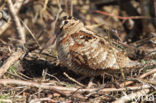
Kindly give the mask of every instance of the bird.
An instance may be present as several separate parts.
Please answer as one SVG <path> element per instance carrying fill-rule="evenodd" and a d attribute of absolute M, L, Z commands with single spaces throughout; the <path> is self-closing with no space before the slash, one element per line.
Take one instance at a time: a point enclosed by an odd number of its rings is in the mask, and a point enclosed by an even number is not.
<path fill-rule="evenodd" d="M 108 38 L 104 38 L 93 31 L 86 27 L 82 21 L 72 16 L 64 16 L 59 22 L 59 27 L 58 25 L 60 32 L 57 34 L 56 39 L 56 47 L 58 54 L 58 58 L 61 64 L 77 74 L 79 74 L 90 77 L 94 77 L 99 75 L 103 75 L 103 73 L 107 72 L 111 72 L 122 69 L 128 68 L 132 68 L 140 64 L 136 61 L 131 60 L 126 54 L 126 52 L 121 48 L 120 48 L 113 44 L 113 42 L 109 39 Z"/>

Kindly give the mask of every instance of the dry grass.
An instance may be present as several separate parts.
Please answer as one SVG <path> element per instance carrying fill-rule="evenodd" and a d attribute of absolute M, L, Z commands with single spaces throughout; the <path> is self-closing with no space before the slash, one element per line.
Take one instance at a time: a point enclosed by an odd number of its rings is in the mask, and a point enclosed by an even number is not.
<path fill-rule="evenodd" d="M 153 98 L 156 99 L 156 80 L 154 75 L 156 72 L 156 33 L 154 21 L 154 11 L 147 11 L 143 14 L 146 6 L 150 10 L 154 10 L 154 1 L 147 0 L 146 2 L 141 2 L 132 0 L 128 1 L 119 0 L 119 2 L 112 0 L 108 1 L 102 0 L 5 0 L 0 1 L 0 9 L 7 13 L 5 15 L 0 12 L 3 16 L 0 17 L 0 28 L 0 99 L 0 103 L 34 103 L 38 102 L 47 103 L 63 102 L 67 103 L 74 102 L 89 102 L 93 103 L 95 102 L 99 103 L 104 102 L 125 103 L 126 101 L 143 102 L 148 103 L 147 97 L 151 98 L 151 102 L 154 102 Z M 105 74 L 102 78 L 101 76 L 95 77 L 94 83 L 94 87 L 88 89 L 86 86 L 89 81 L 89 77 L 84 79 L 80 82 L 77 80 L 83 75 L 76 74 L 61 65 L 57 58 L 57 52 L 55 49 L 55 35 L 58 33 L 57 20 L 66 14 L 72 15 L 81 20 L 96 32 L 104 36 L 108 36 L 106 31 L 108 31 L 109 37 L 119 43 L 116 45 L 130 52 L 129 55 L 131 59 L 141 61 L 147 64 L 153 61 L 153 65 L 148 66 L 128 72 L 124 72 L 125 80 L 121 77 L 121 72 L 109 74 L 111 73 Z M 149 6 L 147 2 L 152 5 Z M 9 17 L 7 21 L 4 20 Z M 119 32 L 114 32 L 115 30 Z"/>

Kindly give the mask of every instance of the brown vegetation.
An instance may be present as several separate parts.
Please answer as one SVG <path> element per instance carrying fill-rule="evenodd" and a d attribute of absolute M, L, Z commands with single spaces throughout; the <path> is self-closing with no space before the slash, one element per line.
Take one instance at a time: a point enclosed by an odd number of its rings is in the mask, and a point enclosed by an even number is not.
<path fill-rule="evenodd" d="M 151 98 L 152 103 L 156 97 L 156 45 L 156 0 L 1 0 L 0 3 L 0 103 L 34 103 L 38 102 L 47 103 L 63 102 L 67 103 L 74 102 L 85 102 L 98 103 L 103 102 L 124 103 L 128 101 L 141 102 L 148 102 L 147 97 Z M 78 79 L 83 75 L 76 74 L 61 65 L 58 60 L 55 45 L 55 37 L 58 32 L 57 21 L 64 15 L 71 15 L 83 21 L 87 26 L 103 36 L 108 36 L 119 44 L 115 44 L 129 52 L 128 55 L 131 59 L 143 62 L 146 64 L 150 62 L 152 65 L 146 65 L 138 70 L 133 70 L 124 74 L 122 71 L 114 74 L 106 73 L 103 77 L 97 76 L 94 81 L 94 87 L 90 88 L 86 88 L 90 78 L 86 78 L 79 82 Z"/>

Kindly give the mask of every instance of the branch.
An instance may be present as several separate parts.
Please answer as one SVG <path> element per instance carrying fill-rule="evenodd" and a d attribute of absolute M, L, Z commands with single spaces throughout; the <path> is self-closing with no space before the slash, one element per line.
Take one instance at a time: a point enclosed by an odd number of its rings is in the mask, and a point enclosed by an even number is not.
<path fill-rule="evenodd" d="M 9 10 L 13 19 L 16 26 L 17 32 L 20 39 L 20 44 L 24 45 L 26 40 L 25 39 L 25 33 L 24 28 L 23 28 L 17 15 L 13 5 L 12 0 L 7 0 L 8 4 Z"/>
<path fill-rule="evenodd" d="M 124 20 L 131 19 L 149 19 L 149 17 L 141 16 L 134 16 L 126 17 L 118 16 L 111 14 L 108 13 L 103 11 L 95 10 L 94 12 L 108 16 L 113 17 Z"/>
<path fill-rule="evenodd" d="M 117 88 L 119 89 L 115 88 L 106 88 L 99 90 L 99 89 L 99 88 L 88 89 L 74 88 L 75 87 L 71 88 L 67 87 L 53 86 L 49 86 L 48 84 L 44 83 L 39 83 L 28 81 L 19 80 L 9 79 L 0 79 L 0 84 L 6 85 L 9 84 L 24 85 L 34 87 L 45 89 L 49 89 L 54 91 L 55 92 L 62 94 L 68 96 L 68 95 L 63 93 L 63 92 L 60 93 L 60 91 L 63 91 L 73 92 L 77 91 L 77 93 L 92 92 L 96 91 L 98 90 L 100 92 L 115 92 L 122 91 L 126 90 L 126 88 Z M 144 86 L 137 86 L 127 87 L 127 91 L 128 90 L 138 90 L 150 88 L 150 86 L 146 85 L 142 85 Z"/>
<path fill-rule="evenodd" d="M 23 28 L 16 13 L 17 13 L 17 10 L 19 9 L 13 9 L 18 7 L 14 6 L 16 7 L 14 7 L 12 1 L 13 0 L 7 0 L 8 5 L 11 15 L 14 20 L 14 22 L 16 26 L 17 31 L 20 38 L 19 42 L 20 44 L 20 45 L 24 46 L 26 40 L 25 39 L 25 33 Z M 17 48 L 17 51 L 12 54 L 2 66 L 0 69 L 0 78 L 6 71 L 7 73 L 7 71 L 11 65 L 12 65 L 21 57 L 26 53 L 20 48 Z M 18 4 L 16 5 L 18 6 Z"/>
<path fill-rule="evenodd" d="M 139 77 L 137 78 L 142 79 L 152 74 L 156 73 L 156 68 L 153 69 L 148 72 L 143 74 Z M 125 84 L 126 86 L 131 84 L 135 81 L 127 81 Z M 119 86 L 122 87 L 124 86 L 124 83 L 123 83 Z"/>
<path fill-rule="evenodd" d="M 24 0 L 15 0 L 15 4 L 12 6 L 14 6 L 14 10 L 16 14 L 17 14 L 20 9 L 22 5 Z M 7 23 L 3 24 L 4 25 L 0 27 L 0 35 L 2 35 L 5 30 L 11 25 L 11 21 L 9 17 L 9 21 Z"/>
<path fill-rule="evenodd" d="M 142 98 L 144 96 L 147 96 L 147 93 L 151 90 L 147 89 L 145 89 L 134 93 L 132 92 L 131 94 L 127 95 L 126 95 L 117 100 L 111 103 L 125 103 L 131 100 L 136 100 L 137 103 L 138 98 Z M 147 97 L 145 97 L 145 98 L 146 98 Z"/>
<path fill-rule="evenodd" d="M 0 69 L 0 77 L 3 76 L 4 73 L 7 72 L 7 71 L 9 68 L 11 66 L 24 54 L 22 50 L 20 49 L 19 49 L 11 55 L 2 66 Z"/>
<path fill-rule="evenodd" d="M 52 90 L 52 91 L 60 94 L 64 96 L 70 96 L 66 94 L 59 90 L 57 87 L 53 86 L 49 86 L 45 83 L 39 83 L 28 81 L 17 80 L 11 79 L 0 79 L 0 84 L 6 85 L 9 84 L 23 85 L 30 86 L 31 87 L 35 87 L 39 88 L 48 89 Z"/>

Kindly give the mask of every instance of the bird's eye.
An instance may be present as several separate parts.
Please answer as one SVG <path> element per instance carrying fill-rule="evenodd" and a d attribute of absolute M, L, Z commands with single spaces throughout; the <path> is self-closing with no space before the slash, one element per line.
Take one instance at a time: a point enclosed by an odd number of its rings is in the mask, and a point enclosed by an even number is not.
<path fill-rule="evenodd" d="M 68 24 L 68 21 L 65 21 L 64 24 Z"/>

